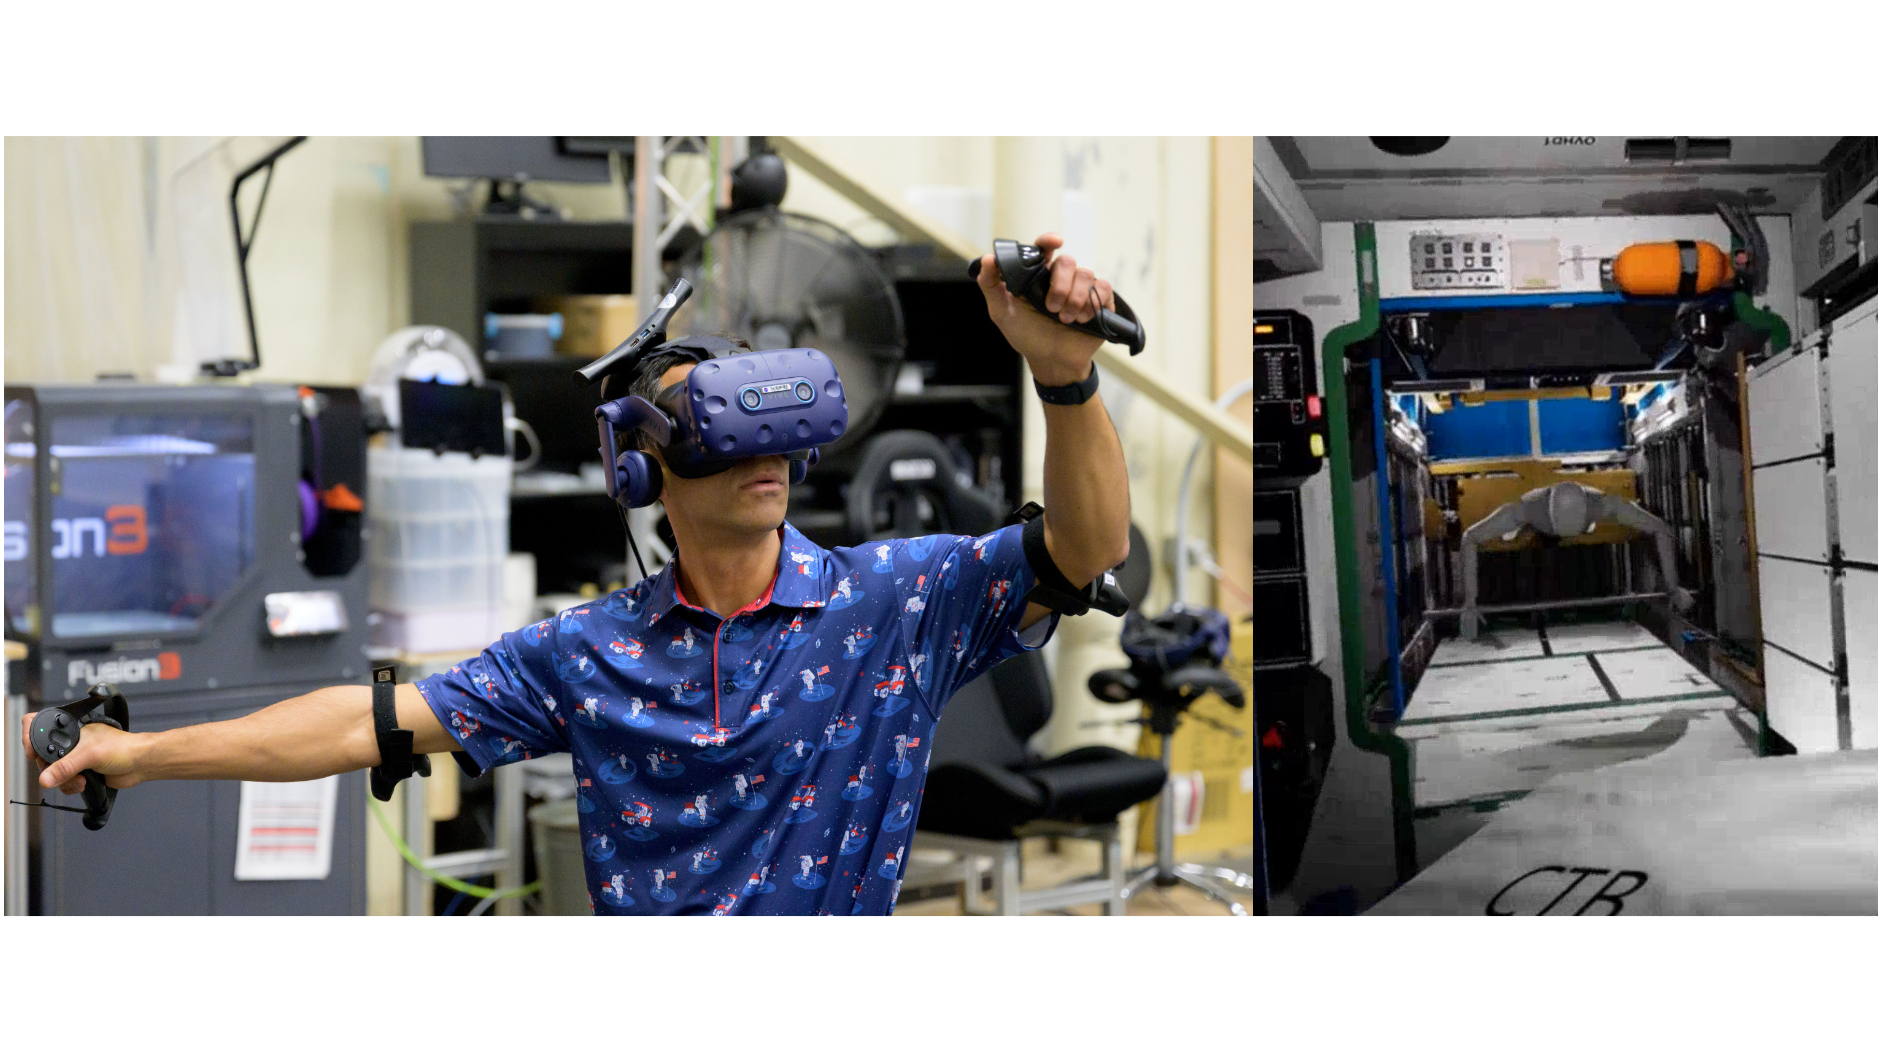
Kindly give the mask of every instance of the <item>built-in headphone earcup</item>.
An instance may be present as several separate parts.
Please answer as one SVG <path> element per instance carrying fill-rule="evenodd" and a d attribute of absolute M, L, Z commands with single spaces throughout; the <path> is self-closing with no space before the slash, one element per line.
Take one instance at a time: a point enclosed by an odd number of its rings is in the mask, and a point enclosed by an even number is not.
<path fill-rule="evenodd" d="M 627 451 L 618 456 L 617 463 L 617 500 L 623 507 L 631 509 L 646 507 L 654 503 L 660 496 L 663 480 L 660 465 L 647 453 L 639 451 Z"/>

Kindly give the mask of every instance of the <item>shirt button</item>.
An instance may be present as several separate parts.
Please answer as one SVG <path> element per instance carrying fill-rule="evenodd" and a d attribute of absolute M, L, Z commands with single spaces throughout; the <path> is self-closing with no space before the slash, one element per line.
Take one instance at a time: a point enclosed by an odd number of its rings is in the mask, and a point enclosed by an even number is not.
<path fill-rule="evenodd" d="M 729 692 L 736 690 L 736 685 L 734 681 L 730 680 L 727 680 L 722 683 L 722 690 Z"/>

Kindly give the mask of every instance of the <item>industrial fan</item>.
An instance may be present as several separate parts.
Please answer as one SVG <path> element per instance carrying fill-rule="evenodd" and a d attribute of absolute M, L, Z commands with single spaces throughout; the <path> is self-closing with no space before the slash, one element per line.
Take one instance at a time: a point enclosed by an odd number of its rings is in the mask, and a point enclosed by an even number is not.
<path fill-rule="evenodd" d="M 725 334 L 741 336 L 761 351 L 805 346 L 822 352 L 834 362 L 845 388 L 850 423 L 844 438 L 824 448 L 827 455 L 862 442 L 889 400 L 906 347 L 902 313 L 892 281 L 868 250 L 830 223 L 767 206 L 727 216 L 681 259 L 682 275 L 697 291 L 669 326 L 673 335 Z"/>

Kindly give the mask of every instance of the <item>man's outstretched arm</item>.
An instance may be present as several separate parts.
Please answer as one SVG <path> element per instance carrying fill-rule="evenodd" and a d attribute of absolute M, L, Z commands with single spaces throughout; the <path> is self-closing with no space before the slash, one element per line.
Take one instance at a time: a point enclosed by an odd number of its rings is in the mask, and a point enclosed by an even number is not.
<path fill-rule="evenodd" d="M 1462 612 L 1460 618 L 1460 635 L 1467 640 L 1476 639 L 1480 617 L 1477 607 L 1478 585 L 1478 557 L 1480 548 L 1488 542 L 1521 529 L 1525 525 L 1520 502 L 1509 502 L 1463 532 L 1460 543 L 1461 573 L 1463 592 Z"/>
<path fill-rule="evenodd" d="M 1130 497 L 1121 445 L 1098 393 L 1085 402 L 1074 406 L 1043 404 L 1047 442 L 1043 470 L 1046 545 L 1053 562 L 1073 585 L 1082 586 L 1124 561 L 1129 551 Z M 1043 315 L 1005 289 L 992 256 L 984 256 L 977 278 L 991 317 L 1011 345 L 1026 359 L 1036 382 L 1049 388 L 1086 381 L 1092 369 L 1093 356 L 1104 341 L 1062 325 L 1092 320 L 1096 304 L 1116 308 L 1111 286 L 1068 256 L 1051 257 L 1064 243 L 1054 234 L 1044 234 L 1035 243 L 1050 257 L 1051 281 L 1046 308 L 1056 316 Z M 1020 624 L 1024 629 L 1050 613 L 1044 606 L 1029 604 Z"/>
<path fill-rule="evenodd" d="M 75 794 L 83 788 L 83 770 L 92 769 L 106 776 L 109 787 L 126 788 L 145 781 L 172 779 L 231 779 L 264 782 L 305 781 L 376 766 L 380 763 L 372 713 L 372 689 L 364 685 L 347 685 L 325 688 L 269 706 L 245 717 L 151 733 L 128 733 L 97 724 L 85 725 L 75 750 L 52 765 L 43 764 L 32 749 L 28 732 L 33 714 L 26 714 L 21 723 L 25 754 L 41 767 L 40 786 Z M 413 684 L 401 684 L 394 691 L 399 727 L 414 731 L 414 753 L 442 753 L 458 748 Z"/>
<path fill-rule="evenodd" d="M 1655 544 L 1664 590 L 1677 610 L 1684 613 L 1692 609 L 1694 602 L 1693 595 L 1679 584 L 1674 531 L 1666 522 L 1635 503 L 1606 493 L 1600 504 L 1599 514 L 1623 525 L 1652 536 Z"/>

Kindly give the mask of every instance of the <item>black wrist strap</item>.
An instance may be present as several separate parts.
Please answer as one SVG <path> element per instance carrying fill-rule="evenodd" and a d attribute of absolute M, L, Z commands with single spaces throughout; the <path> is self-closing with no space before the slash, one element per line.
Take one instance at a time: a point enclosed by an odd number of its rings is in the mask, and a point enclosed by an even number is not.
<path fill-rule="evenodd" d="M 1095 362 L 1087 378 L 1083 381 L 1065 385 L 1049 387 L 1041 385 L 1037 380 L 1033 383 L 1038 396 L 1043 402 L 1056 405 L 1078 405 L 1088 401 L 1097 390 L 1099 381 Z"/>
<path fill-rule="evenodd" d="M 430 776 L 430 762 L 427 756 L 413 754 L 413 731 L 398 728 L 395 703 L 396 665 L 386 664 L 372 667 L 373 713 L 375 732 L 381 763 L 370 771 L 371 792 L 381 801 L 389 801 L 395 786 L 415 772 L 422 776 Z"/>

